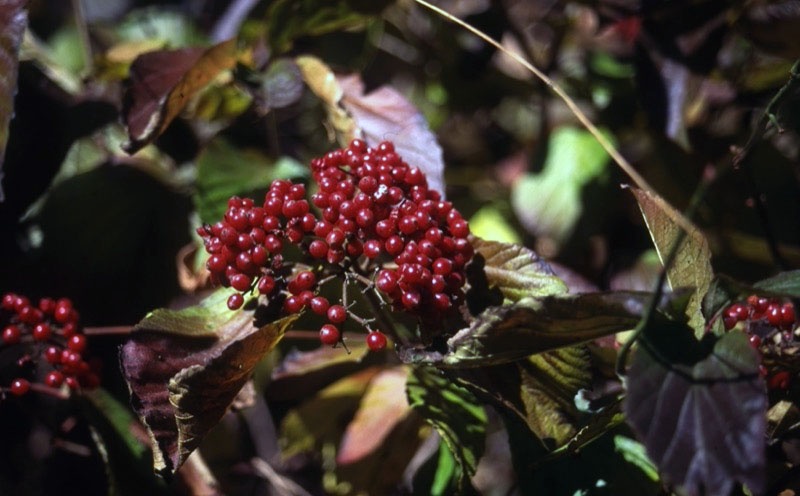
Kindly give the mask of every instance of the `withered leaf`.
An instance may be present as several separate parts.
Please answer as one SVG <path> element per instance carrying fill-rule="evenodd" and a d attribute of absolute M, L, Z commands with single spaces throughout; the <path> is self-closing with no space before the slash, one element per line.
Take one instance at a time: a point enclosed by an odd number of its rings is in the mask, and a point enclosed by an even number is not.
<path fill-rule="evenodd" d="M 190 98 L 206 86 L 222 72 L 232 68 L 236 61 L 236 40 L 232 39 L 208 48 L 195 47 L 148 52 L 138 56 L 131 65 L 129 84 L 124 97 L 123 118 L 128 133 L 129 141 L 125 146 L 125 151 L 132 154 L 157 138 L 180 112 L 188 102 Z"/>
<path fill-rule="evenodd" d="M 292 316 L 264 323 L 254 316 L 262 307 L 251 310 L 229 311 L 225 304 L 230 291 L 220 289 L 195 306 L 178 311 L 159 309 L 145 317 L 135 328 L 131 338 L 121 349 L 122 370 L 130 390 L 134 410 L 148 429 L 154 449 L 154 465 L 157 470 L 175 472 L 202 440 L 203 436 L 221 419 L 239 391 L 249 378 L 257 362 L 279 342 L 286 328 L 297 318 Z"/>
<path fill-rule="evenodd" d="M 26 0 L 5 0 L 0 3 L 0 202 L 5 198 L 2 187 L 2 168 L 5 150 L 9 135 L 9 125 L 13 115 L 13 104 L 17 86 L 18 60 L 21 41 L 27 25 L 27 13 L 23 10 Z"/>

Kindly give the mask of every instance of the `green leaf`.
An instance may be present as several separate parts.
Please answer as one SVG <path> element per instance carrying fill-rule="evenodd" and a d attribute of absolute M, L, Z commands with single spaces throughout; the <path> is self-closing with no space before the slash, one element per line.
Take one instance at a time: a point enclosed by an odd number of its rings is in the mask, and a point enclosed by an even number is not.
<path fill-rule="evenodd" d="M 542 172 L 535 174 L 527 174 L 513 186 L 511 199 L 515 213 L 526 230 L 538 236 L 548 237 L 560 243 L 567 239 L 581 215 L 583 208 L 581 198 L 581 190 L 585 185 L 598 178 L 605 172 L 608 161 L 608 155 L 591 134 L 577 128 L 564 126 L 556 129 L 550 136 L 547 157 Z"/>
<path fill-rule="evenodd" d="M 420 366 L 412 369 L 407 381 L 407 395 L 410 406 L 435 428 L 459 465 L 459 488 L 464 491 L 469 485 L 469 478 L 474 474 L 484 449 L 487 417 L 483 408 L 475 397 L 466 389 L 459 386 L 435 369 L 427 366 Z"/>
<path fill-rule="evenodd" d="M 686 310 L 690 325 L 695 331 L 696 336 L 700 338 L 705 332 L 705 320 L 702 313 L 702 301 L 710 286 L 713 278 L 713 270 L 711 266 L 711 253 L 706 238 L 700 230 L 693 226 L 684 240 L 671 267 L 668 269 L 667 276 L 671 288 L 692 287 L 694 291 Z M 685 221 L 682 215 L 660 197 L 637 188 L 630 188 L 637 201 L 662 264 Z"/>
<path fill-rule="evenodd" d="M 767 291 L 773 294 L 793 298 L 800 298 L 800 269 L 794 271 L 782 272 L 770 278 L 758 282 L 754 284 L 754 288 Z"/>
<path fill-rule="evenodd" d="M 27 25 L 27 13 L 23 9 L 26 0 L 9 0 L 0 4 L 0 182 L 2 181 L 2 167 L 9 134 L 9 125 L 13 116 L 14 98 L 16 92 L 20 45 Z M 0 201 L 4 200 L 4 193 L 0 184 Z"/>
<path fill-rule="evenodd" d="M 446 443 L 440 441 L 438 456 L 437 465 L 430 491 L 431 496 L 441 496 L 445 494 L 455 479 L 459 477 L 456 460 Z"/>
<path fill-rule="evenodd" d="M 308 176 L 308 169 L 289 157 L 282 157 L 275 162 L 255 150 L 243 150 L 235 147 L 220 137 L 212 141 L 197 159 L 197 176 L 194 200 L 202 222 L 213 223 L 222 217 L 227 207 L 227 200 L 233 195 L 246 196 L 260 189 L 267 189 L 273 180 L 281 178 L 293 178 Z"/>
<path fill-rule="evenodd" d="M 626 461 L 636 466 L 650 478 L 654 481 L 659 481 L 658 469 L 647 456 L 645 448 L 642 444 L 625 436 L 617 435 L 613 437 L 616 451 L 620 453 Z"/>
<path fill-rule="evenodd" d="M 611 293 L 589 293 L 574 295 L 554 295 L 539 299 L 527 298 L 510 305 L 490 307 L 473 319 L 470 326 L 459 331 L 447 342 L 448 348 L 445 353 L 399 348 L 398 353 L 406 363 L 425 362 L 452 368 L 477 367 L 511 362 L 522 359 L 530 355 L 578 344 L 635 327 L 649 299 L 648 293 L 624 292 Z"/>
<path fill-rule="evenodd" d="M 229 311 L 225 303 L 231 290 L 222 289 L 212 294 L 200 304 L 179 311 L 160 309 L 150 313 L 135 328 L 131 338 L 121 350 L 122 371 L 129 386 L 135 411 L 149 430 L 154 450 L 154 465 L 157 470 L 175 472 L 202 440 L 203 436 L 219 421 L 262 357 L 278 343 L 287 327 L 296 319 L 296 315 L 269 322 L 269 307 L 246 305 L 243 310 Z"/>
<path fill-rule="evenodd" d="M 731 331 L 716 339 L 709 333 L 702 343 L 696 340 L 686 325 L 664 320 L 658 321 L 646 329 L 633 356 L 628 374 L 625 410 L 628 420 L 647 449 L 647 453 L 667 481 L 682 487 L 687 494 L 698 494 L 705 489 L 714 494 L 729 494 L 737 481 L 747 485 L 753 493 L 761 493 L 765 483 L 765 437 L 767 400 L 765 385 L 758 372 L 760 360 L 757 351 L 749 346 L 746 335 L 738 331 Z"/>
<path fill-rule="evenodd" d="M 488 241 L 493 241 L 505 243 L 516 244 L 521 242 L 520 237 L 496 207 L 490 206 L 484 206 L 470 218 L 469 223 L 471 232 L 476 236 Z"/>
<path fill-rule="evenodd" d="M 488 284 L 498 288 L 506 299 L 512 302 L 516 302 L 527 297 L 541 297 L 566 293 L 568 287 L 554 273 L 548 264 L 533 251 L 520 245 L 486 240 L 471 236 L 470 240 L 476 252 L 484 258 L 483 268 Z"/>

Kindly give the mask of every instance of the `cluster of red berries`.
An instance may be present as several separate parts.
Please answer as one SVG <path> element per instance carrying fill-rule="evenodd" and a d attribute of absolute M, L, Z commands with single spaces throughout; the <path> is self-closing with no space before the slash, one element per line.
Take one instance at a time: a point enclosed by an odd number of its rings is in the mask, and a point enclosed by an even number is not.
<path fill-rule="evenodd" d="M 396 309 L 409 311 L 423 318 L 441 318 L 442 312 L 463 300 L 464 268 L 475 252 L 467 239 L 469 227 L 458 211 L 436 191 L 428 189 L 425 173 L 401 160 L 390 141 L 371 149 L 362 140 L 353 140 L 347 148 L 333 151 L 311 162 L 312 178 L 319 187 L 310 200 L 321 216 L 314 215 L 307 200 L 305 186 L 284 180 L 274 181 L 261 207 L 250 199 L 230 198 L 224 220 L 197 229 L 210 256 L 206 264 L 214 282 L 237 289 L 227 302 L 231 310 L 239 309 L 245 301 L 241 293 L 257 289 L 263 295 L 284 294 L 284 311 L 295 314 L 307 307 L 329 321 L 320 329 L 320 339 L 324 344 L 335 345 L 341 341 L 339 326 L 349 317 L 365 326 L 368 321 L 352 314 L 345 304 L 331 304 L 316 292 L 322 283 L 319 277 L 329 280 L 331 274 L 355 278 L 370 289 L 376 287 L 391 300 Z M 278 273 L 286 268 L 282 254 L 284 242 L 298 245 L 316 265 L 309 270 L 302 270 L 289 280 Z M 372 350 L 386 347 L 386 337 L 382 332 L 368 329 L 367 342 Z"/>
<path fill-rule="evenodd" d="M 757 295 L 751 295 L 743 302 L 735 303 L 726 308 L 722 314 L 723 323 L 726 330 L 730 330 L 741 322 L 749 337 L 749 342 L 752 347 L 762 352 L 772 353 L 797 344 L 795 333 L 797 329 L 797 319 L 793 303 L 773 298 L 761 297 Z M 791 373 L 787 370 L 780 370 L 770 374 L 766 367 L 763 363 L 760 367 L 760 375 L 767 378 L 768 387 L 773 390 L 787 390 L 791 383 Z"/>
<path fill-rule="evenodd" d="M 90 389 L 99 386 L 99 362 L 94 360 L 91 364 L 84 359 L 83 355 L 87 348 L 87 337 L 80 332 L 78 312 L 74 309 L 70 300 L 65 298 L 57 300 L 50 298 L 41 298 L 37 305 L 33 305 L 28 298 L 7 292 L 0 303 L 0 322 L 4 323 L 2 334 L 2 346 L 20 345 L 27 346 L 30 352 L 23 355 L 16 363 L 20 366 L 35 362 L 38 357 L 42 357 L 52 368 L 43 381 L 46 386 L 57 388 L 65 384 L 71 389 L 86 388 Z M 13 380 L 6 390 L 17 396 L 25 395 L 32 387 L 31 381 L 21 377 Z"/>
<path fill-rule="evenodd" d="M 379 271 L 375 284 L 398 308 L 424 316 L 440 315 L 463 297 L 464 267 L 474 254 L 473 248 L 467 239 L 470 227 L 450 202 L 443 201 L 439 192 L 429 189 L 425 175 L 419 168 L 410 166 L 397 154 L 391 142 L 383 142 L 376 148 L 368 148 L 363 141 L 354 140 L 348 148 L 334 151 L 311 162 L 312 176 L 321 189 L 312 196 L 312 204 L 322 210 L 323 219 L 318 222 L 313 233 L 325 239 L 312 242 L 310 249 L 312 256 L 334 262 L 340 260 L 345 252 L 354 259 L 362 254 L 369 259 L 376 259 L 384 254 L 397 265 L 397 269 L 387 268 Z"/>

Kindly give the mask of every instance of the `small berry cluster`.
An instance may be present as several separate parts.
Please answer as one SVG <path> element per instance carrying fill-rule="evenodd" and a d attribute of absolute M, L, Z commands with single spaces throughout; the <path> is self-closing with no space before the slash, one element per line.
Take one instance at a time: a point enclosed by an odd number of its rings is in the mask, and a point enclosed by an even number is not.
<path fill-rule="evenodd" d="M 371 149 L 362 140 L 353 140 L 347 148 L 333 151 L 311 162 L 312 177 L 319 189 L 311 197 L 311 203 L 321 213 L 318 218 L 311 210 L 304 185 L 282 180 L 274 181 L 261 207 L 249 199 L 230 198 L 224 220 L 197 229 L 210 256 L 206 264 L 214 282 L 238 290 L 227 302 L 231 310 L 240 309 L 244 300 L 242 293 L 257 289 L 263 295 L 283 295 L 286 313 L 297 313 L 307 308 L 329 321 L 319 329 L 322 344 L 335 345 L 343 340 L 338 327 L 350 318 L 368 330 L 367 343 L 371 350 L 381 350 L 387 345 L 387 336 L 367 325 L 373 320 L 360 318 L 351 311 L 346 299 L 346 286 L 352 279 L 362 285 L 364 291 L 377 289 L 389 298 L 396 309 L 410 312 L 424 319 L 441 319 L 444 312 L 463 300 L 464 268 L 475 252 L 467 239 L 469 227 L 458 211 L 436 191 L 429 189 L 423 171 L 402 161 L 390 141 Z M 307 269 L 282 260 L 283 241 L 299 246 L 314 265 Z M 341 301 L 333 304 L 317 293 L 322 285 L 334 279 L 343 280 Z M 294 270 L 293 278 L 280 275 Z"/>
<path fill-rule="evenodd" d="M 773 298 L 761 297 L 757 295 L 750 295 L 745 301 L 732 304 L 723 311 L 722 316 L 724 326 L 726 330 L 732 329 L 741 322 L 745 331 L 749 336 L 750 345 L 764 355 L 774 355 L 789 347 L 794 347 L 798 345 L 798 337 L 797 319 L 793 303 Z M 760 367 L 760 372 L 763 377 L 768 377 L 767 383 L 770 390 L 787 390 L 791 384 L 791 373 L 787 370 L 778 370 L 771 375 L 763 363 Z"/>
<path fill-rule="evenodd" d="M 28 298 L 7 292 L 0 303 L 0 322 L 5 323 L 2 333 L 2 346 L 27 346 L 31 350 L 16 362 L 20 366 L 35 362 L 37 357 L 43 357 L 51 369 L 44 379 L 43 383 L 53 389 L 65 384 L 72 390 L 83 388 L 91 389 L 99 386 L 99 362 L 94 360 L 91 364 L 84 360 L 83 355 L 87 348 L 87 337 L 80 332 L 78 312 L 74 309 L 70 300 L 65 298 L 57 300 L 50 298 L 41 298 L 37 305 L 33 305 Z M 31 390 L 32 385 L 29 380 L 20 377 L 13 380 L 6 390 L 17 396 L 23 395 Z"/>

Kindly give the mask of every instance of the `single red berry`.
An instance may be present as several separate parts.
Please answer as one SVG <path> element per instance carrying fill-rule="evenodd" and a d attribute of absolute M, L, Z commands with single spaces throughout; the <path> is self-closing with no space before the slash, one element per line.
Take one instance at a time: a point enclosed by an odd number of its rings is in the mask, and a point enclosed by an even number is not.
<path fill-rule="evenodd" d="M 252 281 L 250 277 L 244 274 L 237 274 L 229 279 L 232 287 L 238 291 L 247 291 L 250 287 Z"/>
<path fill-rule="evenodd" d="M 45 379 L 45 384 L 51 387 L 56 388 L 60 387 L 63 384 L 64 378 L 63 374 L 60 372 L 55 370 L 48 373 Z"/>
<path fill-rule="evenodd" d="M 387 338 L 382 332 L 378 331 L 372 331 L 367 334 L 366 340 L 368 347 L 371 351 L 379 351 L 385 348 L 387 344 Z"/>
<path fill-rule="evenodd" d="M 329 246 L 341 247 L 345 239 L 345 235 L 343 231 L 339 229 L 334 229 L 330 231 L 326 237 L 326 241 Z"/>
<path fill-rule="evenodd" d="M 76 377 L 72 376 L 68 376 L 65 378 L 65 382 L 67 385 L 71 390 L 75 390 L 79 389 L 80 385 L 78 380 Z"/>
<path fill-rule="evenodd" d="M 301 311 L 303 307 L 303 303 L 302 299 L 298 296 L 293 295 L 287 298 L 284 303 L 284 307 L 287 313 L 293 314 Z"/>
<path fill-rule="evenodd" d="M 308 290 L 303 290 L 298 296 L 301 302 L 304 307 L 310 305 L 310 304 L 314 297 L 314 293 L 312 291 Z"/>
<path fill-rule="evenodd" d="M 54 313 L 54 317 L 56 321 L 63 324 L 69 321 L 70 316 L 72 309 L 71 304 L 64 303 L 64 300 L 60 300 L 57 305 Z"/>
<path fill-rule="evenodd" d="M 346 310 L 343 306 L 339 305 L 333 305 L 328 308 L 327 313 L 328 320 L 334 323 L 341 323 L 345 321 L 347 314 Z"/>
<path fill-rule="evenodd" d="M 311 299 L 310 303 L 310 307 L 313 312 L 320 315 L 326 315 L 330 305 L 328 300 L 322 296 L 318 296 Z"/>
<path fill-rule="evenodd" d="M 439 258 L 434 261 L 433 266 L 433 273 L 445 276 L 451 273 L 453 269 L 453 263 L 451 260 L 444 258 Z"/>
<path fill-rule="evenodd" d="M 82 334 L 74 334 L 68 341 L 67 346 L 72 350 L 78 353 L 83 353 L 86 347 L 86 337 Z"/>
<path fill-rule="evenodd" d="M 301 291 L 307 290 L 314 286 L 316 279 L 315 274 L 311 271 L 303 271 L 298 273 L 294 280 L 298 286 Z"/>
<path fill-rule="evenodd" d="M 788 371 L 781 371 L 771 376 L 768 382 L 769 389 L 781 389 L 785 390 L 789 388 L 791 378 Z"/>
<path fill-rule="evenodd" d="M 761 338 L 757 335 L 751 335 L 749 338 L 749 343 L 754 349 L 758 349 L 761 345 L 762 342 Z"/>
<path fill-rule="evenodd" d="M 375 258 L 379 256 L 381 252 L 382 246 L 381 242 L 374 239 L 369 239 L 364 245 L 364 255 L 368 258 Z"/>
<path fill-rule="evenodd" d="M 315 240 L 310 243 L 309 248 L 309 252 L 313 258 L 324 258 L 328 251 L 328 245 L 323 241 L 319 240 Z"/>
<path fill-rule="evenodd" d="M 51 334 L 51 330 L 49 324 L 45 323 L 39 323 L 33 328 L 32 335 L 35 340 L 41 341 L 45 341 L 49 338 Z"/>
<path fill-rule="evenodd" d="M 779 326 L 782 322 L 781 307 L 776 304 L 770 304 L 767 309 L 766 314 L 767 320 L 771 326 Z"/>
<path fill-rule="evenodd" d="M 70 322 L 68 323 L 63 325 L 62 329 L 62 333 L 64 338 L 68 338 L 75 334 L 77 331 L 77 326 L 74 322 Z"/>
<path fill-rule="evenodd" d="M 19 327 L 14 325 L 10 325 L 5 327 L 3 331 L 2 337 L 5 344 L 15 344 L 20 341 L 21 333 Z"/>
<path fill-rule="evenodd" d="M 792 303 L 785 303 L 781 308 L 781 316 L 782 324 L 786 327 L 790 327 L 796 321 L 794 307 Z"/>
<path fill-rule="evenodd" d="M 759 297 L 757 300 L 756 304 L 754 306 L 756 312 L 760 313 L 764 313 L 768 307 L 769 305 L 769 299 L 767 298 Z"/>
<path fill-rule="evenodd" d="M 56 307 L 56 303 L 54 299 L 50 298 L 41 298 L 38 307 L 44 313 L 50 315 L 54 312 Z"/>
<path fill-rule="evenodd" d="M 44 355 L 47 362 L 53 364 L 59 363 L 61 360 L 61 351 L 55 346 L 49 346 L 45 351 Z"/>
<path fill-rule="evenodd" d="M 10 389 L 11 393 L 17 396 L 21 396 L 26 394 L 30 389 L 30 382 L 23 378 L 19 378 L 12 381 Z"/>
<path fill-rule="evenodd" d="M 274 290 L 275 286 L 275 282 L 273 278 L 267 275 L 263 275 L 260 279 L 257 286 L 260 294 L 264 295 L 268 295 Z"/>
<path fill-rule="evenodd" d="M 14 308 L 17 297 L 14 293 L 5 293 L 2 299 L 2 303 L 0 304 L 0 308 L 7 310 L 13 310 Z"/>
<path fill-rule="evenodd" d="M 238 293 L 234 293 L 229 297 L 227 301 L 227 305 L 230 310 L 235 310 L 240 309 L 244 302 L 244 298 L 242 294 Z"/>
<path fill-rule="evenodd" d="M 340 333 L 337 327 L 331 324 L 326 324 L 321 327 L 320 332 L 320 340 L 323 344 L 331 346 L 339 342 L 340 338 Z"/>

